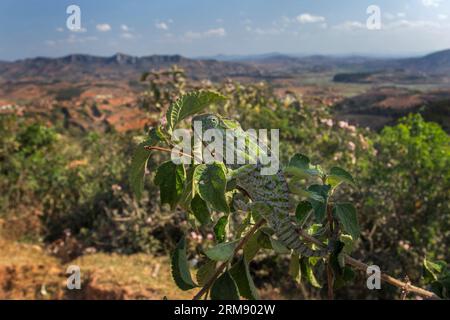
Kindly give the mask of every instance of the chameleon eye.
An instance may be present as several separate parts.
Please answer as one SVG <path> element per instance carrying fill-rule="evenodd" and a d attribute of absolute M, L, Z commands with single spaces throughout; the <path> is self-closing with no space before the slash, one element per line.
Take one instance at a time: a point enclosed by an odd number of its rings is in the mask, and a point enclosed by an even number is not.
<path fill-rule="evenodd" d="M 212 125 L 216 126 L 218 123 L 218 119 L 216 118 L 211 118 L 210 120 L 212 124 Z"/>

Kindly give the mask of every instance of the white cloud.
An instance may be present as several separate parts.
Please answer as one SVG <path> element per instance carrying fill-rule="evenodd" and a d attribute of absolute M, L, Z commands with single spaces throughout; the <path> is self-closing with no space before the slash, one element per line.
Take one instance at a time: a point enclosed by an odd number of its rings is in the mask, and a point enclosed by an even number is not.
<path fill-rule="evenodd" d="M 131 28 L 128 26 L 124 24 L 123 23 L 120 27 L 122 31 L 128 32 L 131 31 Z"/>
<path fill-rule="evenodd" d="M 203 32 L 197 32 L 189 31 L 185 33 L 185 38 L 189 40 L 200 39 L 204 38 L 217 37 L 222 37 L 226 36 L 226 30 L 223 28 L 218 28 L 216 29 L 210 29 Z"/>
<path fill-rule="evenodd" d="M 60 27 L 59 27 L 55 30 L 58 32 L 64 32 L 64 28 Z"/>
<path fill-rule="evenodd" d="M 384 17 L 389 20 L 391 20 L 395 19 L 395 15 L 391 13 L 387 12 L 385 14 L 384 12 Z"/>
<path fill-rule="evenodd" d="M 101 32 L 107 32 L 111 30 L 112 29 L 110 25 L 106 23 L 102 24 L 97 24 L 96 29 Z"/>
<path fill-rule="evenodd" d="M 304 14 L 299 15 L 296 17 L 297 21 L 303 24 L 310 23 L 314 23 L 323 22 L 325 21 L 325 17 L 320 16 L 316 16 L 308 13 L 304 13 Z"/>
<path fill-rule="evenodd" d="M 406 28 L 411 29 L 424 28 L 428 29 L 446 27 L 438 22 L 423 20 L 409 20 L 403 19 L 391 23 L 386 25 L 385 28 L 388 29 L 397 29 Z"/>
<path fill-rule="evenodd" d="M 427 7 L 439 7 L 443 0 L 422 0 L 422 4 Z"/>
<path fill-rule="evenodd" d="M 164 22 L 157 22 L 155 25 L 156 28 L 162 30 L 168 30 L 169 28 L 168 24 Z"/>
<path fill-rule="evenodd" d="M 46 40 L 45 43 L 48 47 L 49 46 L 53 47 L 58 45 L 77 44 L 83 44 L 88 42 L 97 41 L 98 39 L 97 37 L 93 36 L 84 36 L 78 35 L 74 33 L 70 33 L 68 37 L 64 39 L 54 40 Z"/>
<path fill-rule="evenodd" d="M 125 32 L 121 34 L 120 37 L 126 39 L 134 39 L 135 37 L 135 35 L 131 33 L 127 32 Z"/>
<path fill-rule="evenodd" d="M 203 34 L 208 37 L 211 36 L 216 36 L 221 37 L 226 36 L 226 32 L 224 28 L 219 28 L 215 29 L 212 29 L 208 30 Z"/>
<path fill-rule="evenodd" d="M 258 35 L 279 35 L 283 31 L 282 29 L 272 28 L 262 29 L 264 28 L 252 28 L 248 26 L 247 25 L 246 29 L 248 32 L 252 32 Z"/>
<path fill-rule="evenodd" d="M 86 33 L 87 31 L 87 29 L 83 27 L 79 28 L 81 29 L 70 30 L 71 32 L 76 33 Z"/>
<path fill-rule="evenodd" d="M 333 27 L 333 29 L 342 30 L 353 30 L 364 29 L 368 27 L 364 24 L 358 21 L 346 21 L 342 23 Z"/>
<path fill-rule="evenodd" d="M 438 17 L 439 20 L 445 20 L 449 17 L 445 14 L 439 14 Z"/>
<path fill-rule="evenodd" d="M 93 36 L 79 37 L 75 35 L 70 35 L 65 41 L 68 43 L 74 44 L 75 43 L 84 43 L 90 41 L 94 41 L 98 40 L 97 37 Z"/>

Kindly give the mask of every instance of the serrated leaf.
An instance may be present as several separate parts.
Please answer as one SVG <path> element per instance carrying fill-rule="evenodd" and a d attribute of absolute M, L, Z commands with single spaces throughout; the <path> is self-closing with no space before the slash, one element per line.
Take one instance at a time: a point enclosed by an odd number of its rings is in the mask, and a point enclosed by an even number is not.
<path fill-rule="evenodd" d="M 224 96 L 216 92 L 210 91 L 199 91 L 195 92 L 192 92 L 184 95 L 170 106 L 166 114 L 167 122 L 167 130 L 170 134 L 179 122 L 188 117 L 198 113 L 207 107 L 212 104 L 221 103 L 227 99 Z"/>
<path fill-rule="evenodd" d="M 300 262 L 301 269 L 301 273 L 302 275 L 313 287 L 320 288 L 322 287 L 317 280 L 315 276 L 312 268 L 307 258 L 302 258 Z"/>
<path fill-rule="evenodd" d="M 144 148 L 147 146 L 155 146 L 160 140 L 154 127 L 150 132 L 149 136 L 147 140 L 138 145 L 134 153 L 131 163 L 129 171 L 129 182 L 132 190 L 138 201 L 141 197 L 144 186 L 144 181 L 145 171 L 147 164 L 149 158 L 152 152 Z"/>
<path fill-rule="evenodd" d="M 196 195 L 192 200 L 190 205 L 191 209 L 192 212 L 195 217 L 200 223 L 200 224 L 204 226 L 208 225 L 212 222 L 210 213 L 206 203 L 199 195 Z"/>
<path fill-rule="evenodd" d="M 199 268 L 196 274 L 196 276 L 197 282 L 199 286 L 204 286 L 212 277 L 215 273 L 216 269 L 216 261 L 209 260 L 208 262 L 207 262 Z"/>
<path fill-rule="evenodd" d="M 334 167 L 330 169 L 330 173 L 327 177 L 327 184 L 329 184 L 333 187 L 335 187 L 341 183 L 345 182 L 354 185 L 355 183 L 350 173 L 349 173 L 345 170 L 339 167 Z"/>
<path fill-rule="evenodd" d="M 193 281 L 190 274 L 189 267 L 186 254 L 186 241 L 184 236 L 177 245 L 172 255 L 171 263 L 172 275 L 175 282 L 180 289 L 184 291 L 192 289 L 197 286 Z"/>
<path fill-rule="evenodd" d="M 238 240 L 236 240 L 231 242 L 221 243 L 209 249 L 205 250 L 205 252 L 206 256 L 212 260 L 217 261 L 227 261 L 233 256 L 234 252 L 235 249 L 238 243 Z"/>
<path fill-rule="evenodd" d="M 239 291 L 240 295 L 245 298 L 250 300 L 254 300 L 259 299 L 258 293 L 253 281 L 253 280 L 249 271 L 249 267 L 247 262 L 244 258 L 232 266 L 230 270 L 230 274 L 235 281 Z"/>
<path fill-rule="evenodd" d="M 334 208 L 335 215 L 342 225 L 344 230 L 351 235 L 354 240 L 358 239 L 360 234 L 360 230 L 358 222 L 356 210 L 352 204 L 348 203 L 337 203 Z"/>
<path fill-rule="evenodd" d="M 298 283 L 302 282 L 301 281 L 301 277 L 300 262 L 299 255 L 295 253 L 294 252 L 291 256 L 291 258 L 289 268 L 289 273 L 292 278 Z"/>
<path fill-rule="evenodd" d="M 211 288 L 210 294 L 211 300 L 239 300 L 239 295 L 238 288 L 234 280 L 231 276 L 227 270 L 215 281 Z"/>
<path fill-rule="evenodd" d="M 173 210 L 176 206 L 183 192 L 185 180 L 186 180 L 186 173 L 183 165 L 176 165 L 171 161 L 167 161 L 159 166 L 156 173 L 155 178 L 155 184 L 160 187 L 160 192 L 161 204 L 169 204 Z"/>
<path fill-rule="evenodd" d="M 220 243 L 225 241 L 226 237 L 226 229 L 228 222 L 228 215 L 227 215 L 220 218 L 214 227 L 214 231 L 216 238 L 216 240 Z"/>
<path fill-rule="evenodd" d="M 308 201 L 301 201 L 297 206 L 296 211 L 295 213 L 297 222 L 300 226 L 304 224 L 310 213 L 313 209 L 313 208 L 310 202 Z"/>
<path fill-rule="evenodd" d="M 212 206 L 216 211 L 229 213 L 229 208 L 225 194 L 227 181 L 226 178 L 226 170 L 223 163 L 214 162 L 216 163 L 205 165 L 199 165 L 194 172 L 193 179 L 195 184 L 202 199 Z"/>

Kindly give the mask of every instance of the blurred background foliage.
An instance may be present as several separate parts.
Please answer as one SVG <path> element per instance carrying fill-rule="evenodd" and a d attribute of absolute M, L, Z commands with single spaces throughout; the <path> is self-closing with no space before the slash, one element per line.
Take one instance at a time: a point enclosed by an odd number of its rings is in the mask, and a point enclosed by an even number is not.
<path fill-rule="evenodd" d="M 319 163 L 325 167 L 332 163 L 348 169 L 356 179 L 358 188 L 346 187 L 340 193 L 357 205 L 362 234 L 354 255 L 365 262 L 379 265 L 382 270 L 400 277 L 407 275 L 417 284 L 421 276 L 423 258 L 450 261 L 450 138 L 437 124 L 425 122 L 420 115 L 409 115 L 394 126 L 377 133 L 334 120 L 332 110 L 326 107 L 312 107 L 303 103 L 300 97 L 288 91 L 282 96 L 276 95 L 266 83 L 245 84 L 229 81 L 219 84 L 204 82 L 190 83 L 179 68 L 144 74 L 141 80 L 147 84 L 147 89 L 139 97 L 139 106 L 153 116 L 162 114 L 177 97 L 191 89 L 215 89 L 230 98 L 225 105 L 214 111 L 240 121 L 244 128 L 280 128 L 281 156 L 284 163 L 296 152 L 309 155 L 313 163 Z M 191 234 L 191 245 L 197 246 L 211 235 L 206 231 L 192 230 L 187 221 L 186 213 L 178 210 L 171 212 L 167 207 L 160 207 L 158 191 L 151 182 L 155 174 L 149 171 L 143 199 L 136 202 L 127 183 L 127 171 L 136 142 L 133 136 L 146 134 L 148 127 L 135 134 L 101 133 L 68 133 L 57 124 L 38 123 L 31 119 L 0 115 L 0 229 L 3 237 L 30 242 L 43 241 L 49 245 L 70 238 L 75 245 L 71 253 L 74 258 L 88 249 L 127 254 L 142 252 L 157 255 L 167 255 L 183 232 Z M 271 283 L 288 298 L 296 285 L 285 275 L 288 263 L 287 257 L 262 254 L 253 267 L 256 283 Z M 359 275 L 353 286 L 339 289 L 337 297 L 346 298 L 394 297 L 391 291 L 368 293 L 363 275 Z M 320 296 L 320 290 L 301 283 L 301 298 L 315 298 Z M 167 155 L 153 155 L 150 161 L 160 163 Z M 199 257 L 191 257 L 194 262 Z"/>

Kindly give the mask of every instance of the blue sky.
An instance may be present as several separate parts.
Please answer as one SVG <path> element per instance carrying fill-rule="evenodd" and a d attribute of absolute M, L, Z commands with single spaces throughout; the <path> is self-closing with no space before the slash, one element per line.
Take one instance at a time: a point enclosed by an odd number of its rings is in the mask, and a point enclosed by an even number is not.
<path fill-rule="evenodd" d="M 10 60 L 39 56 L 60 56 L 72 53 L 86 53 L 100 55 L 110 55 L 120 52 L 139 56 L 153 54 L 180 54 L 191 57 L 221 54 L 255 54 L 273 52 L 300 54 L 355 54 L 388 55 L 425 53 L 450 47 L 450 0 L 257 0 L 126 0 L 0 0 L 0 60 Z M 81 31 L 73 32 L 66 27 L 67 14 L 65 9 L 72 4 L 78 5 L 81 10 Z M 369 16 L 366 11 L 369 5 L 377 5 L 381 11 L 381 30 L 367 30 L 366 21 Z"/>

